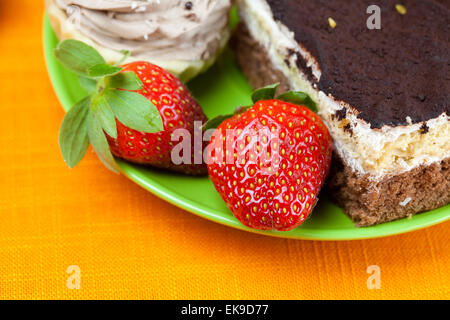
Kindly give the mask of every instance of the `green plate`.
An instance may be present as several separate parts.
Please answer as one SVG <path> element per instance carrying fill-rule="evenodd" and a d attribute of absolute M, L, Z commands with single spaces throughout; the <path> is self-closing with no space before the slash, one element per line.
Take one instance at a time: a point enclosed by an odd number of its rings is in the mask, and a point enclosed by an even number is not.
<path fill-rule="evenodd" d="M 308 220 L 297 229 L 287 232 L 265 231 L 253 230 L 242 225 L 232 214 L 220 197 L 208 177 L 198 178 L 164 172 L 119 161 L 119 165 L 123 174 L 147 190 L 177 206 L 204 218 L 238 229 L 273 236 L 289 238 L 319 240 L 346 240 L 372 238 L 393 235 L 412 231 L 442 222 L 450 218 L 450 206 L 443 207 L 435 210 L 420 214 L 408 219 L 404 219 L 371 227 L 361 228 L 355 228 L 350 219 L 343 213 L 341 209 L 330 202 L 325 194 L 320 195 L 321 199 Z M 194 95 L 203 107 L 206 114 L 210 117 L 232 111 L 236 106 L 249 104 L 251 89 L 245 78 L 237 67 L 229 50 L 226 50 L 218 61 L 206 74 L 200 76 L 188 84 Z M 53 51 L 58 41 L 46 17 L 44 21 L 43 33 L 45 56 L 48 70 L 52 84 L 63 107 L 66 111 L 76 102 L 85 96 L 85 92 L 81 89 L 75 76 L 63 68 L 54 58 Z"/>

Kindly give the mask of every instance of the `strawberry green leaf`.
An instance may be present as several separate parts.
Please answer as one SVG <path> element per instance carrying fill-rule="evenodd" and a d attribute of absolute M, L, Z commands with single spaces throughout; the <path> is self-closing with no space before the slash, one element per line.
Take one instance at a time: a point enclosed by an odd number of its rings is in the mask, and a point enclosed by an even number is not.
<path fill-rule="evenodd" d="M 276 83 L 271 85 L 255 90 L 252 95 L 252 100 L 255 104 L 257 101 L 264 100 L 269 100 L 274 98 L 275 96 L 276 91 L 280 83 Z"/>
<path fill-rule="evenodd" d="M 303 105 L 307 107 L 314 112 L 317 112 L 317 106 L 315 102 L 311 98 L 309 95 L 303 92 L 295 91 L 289 91 L 277 97 L 278 100 L 280 100 L 291 103 L 299 105 Z"/>
<path fill-rule="evenodd" d="M 54 52 L 55 56 L 62 65 L 68 69 L 80 75 L 88 76 L 88 72 L 89 68 L 99 64 L 105 64 L 106 62 L 102 56 L 98 53 L 96 49 L 80 41 L 76 40 L 65 40 L 60 42 Z"/>
<path fill-rule="evenodd" d="M 81 86 L 86 92 L 91 93 L 94 91 L 97 85 L 97 81 L 93 79 L 88 78 L 81 76 L 79 76 L 79 82 Z"/>
<path fill-rule="evenodd" d="M 113 112 L 111 108 L 106 101 L 104 95 L 100 94 L 94 98 L 91 105 L 91 109 L 95 114 L 102 127 L 107 134 L 113 138 L 117 138 L 117 133 L 116 120 Z"/>
<path fill-rule="evenodd" d="M 214 129 L 218 127 L 221 123 L 230 118 L 234 116 L 245 112 L 250 109 L 251 109 L 251 106 L 241 106 L 236 108 L 234 112 L 232 114 L 224 115 L 220 115 L 214 118 L 210 119 L 202 126 L 202 131 L 206 131 L 210 129 Z"/>
<path fill-rule="evenodd" d="M 142 81 L 139 78 L 134 72 L 123 72 L 108 78 L 107 86 L 110 88 L 119 88 L 129 90 L 138 90 L 142 89 L 143 85 Z"/>
<path fill-rule="evenodd" d="M 112 154 L 110 150 L 108 142 L 99 120 L 94 112 L 90 111 L 87 116 L 88 120 L 88 132 L 89 140 L 99 158 L 104 164 L 107 168 L 114 172 L 118 173 L 118 167 Z"/>
<path fill-rule="evenodd" d="M 94 66 L 93 66 L 88 69 L 88 73 L 89 77 L 93 78 L 97 78 L 114 75 L 118 74 L 122 69 L 122 68 L 114 66 L 107 64 L 99 64 Z"/>
<path fill-rule="evenodd" d="M 163 130 L 163 125 L 161 115 L 155 106 L 146 98 L 140 94 L 133 92 L 111 89 L 106 89 L 104 92 L 105 99 L 113 111 L 117 119 L 126 126 L 132 129 L 143 132 L 152 133 L 158 132 Z"/>
<path fill-rule="evenodd" d="M 234 116 L 233 114 L 228 114 L 230 115 L 220 115 L 207 121 L 202 127 L 202 131 L 206 131 L 210 129 L 214 129 L 218 127 L 221 123 L 230 118 Z"/>
<path fill-rule="evenodd" d="M 87 129 L 87 116 L 89 111 L 90 99 L 89 97 L 84 99 L 71 108 L 64 118 L 59 133 L 59 143 L 61 152 L 65 161 L 71 169 L 72 168 L 79 163 L 84 156 L 88 148 L 89 144 Z"/>

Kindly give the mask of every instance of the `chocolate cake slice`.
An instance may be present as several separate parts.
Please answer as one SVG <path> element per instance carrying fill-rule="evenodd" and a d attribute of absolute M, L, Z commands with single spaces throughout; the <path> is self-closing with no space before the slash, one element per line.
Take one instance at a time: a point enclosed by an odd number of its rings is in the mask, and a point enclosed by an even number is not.
<path fill-rule="evenodd" d="M 326 123 L 333 137 L 336 161 L 328 184 L 332 197 L 359 226 L 368 226 L 409 216 L 448 204 L 450 199 L 450 0 L 402 0 L 403 6 L 398 6 L 398 0 L 380 0 L 375 3 L 381 10 L 381 29 L 368 29 L 366 22 L 370 15 L 366 10 L 374 1 L 351 0 L 237 0 L 242 23 L 235 35 L 234 43 L 237 59 L 253 86 L 258 87 L 279 81 L 283 90 L 292 89 L 306 92 L 318 103 L 319 113 Z"/>

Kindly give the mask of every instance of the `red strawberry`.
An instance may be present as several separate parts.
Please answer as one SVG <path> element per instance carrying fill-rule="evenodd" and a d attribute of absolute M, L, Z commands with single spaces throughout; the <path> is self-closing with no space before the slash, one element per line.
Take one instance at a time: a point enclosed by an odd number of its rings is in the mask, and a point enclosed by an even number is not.
<path fill-rule="evenodd" d="M 67 40 L 60 43 L 55 51 L 56 58 L 66 67 L 79 75 L 81 83 L 90 94 L 74 106 L 66 115 L 61 127 L 59 140 L 61 150 L 65 160 L 71 168 L 75 166 L 85 154 L 90 143 L 99 157 L 108 168 L 117 171 L 117 167 L 112 154 L 132 162 L 178 171 L 189 174 L 201 174 L 207 172 L 205 164 L 194 164 L 194 151 L 187 157 L 187 161 L 175 164 L 172 160 L 172 151 L 185 137 L 175 140 L 176 129 L 183 129 L 185 134 L 189 134 L 191 151 L 194 148 L 194 121 L 207 121 L 204 113 L 187 89 L 180 81 L 163 69 L 148 62 L 137 62 L 122 66 L 114 66 L 106 64 L 105 60 L 94 48 L 75 40 Z M 181 154 L 176 155 L 186 160 Z"/>
<path fill-rule="evenodd" d="M 308 217 L 316 203 L 318 194 L 329 171 L 332 152 L 332 144 L 329 132 L 321 119 L 307 107 L 279 100 L 258 100 L 252 108 L 225 121 L 218 127 L 209 145 L 208 160 L 208 168 L 211 179 L 216 188 L 237 219 L 247 226 L 255 229 L 288 231 L 298 226 Z M 279 97 L 291 101 L 296 93 L 289 93 Z M 302 95 L 302 101 L 313 103 L 308 97 L 301 93 L 296 94 Z"/>
<path fill-rule="evenodd" d="M 194 137 L 194 121 L 205 122 L 207 119 L 202 110 L 189 91 L 178 79 L 163 69 L 147 62 L 136 62 L 123 66 L 122 72 L 134 72 L 142 82 L 143 86 L 141 90 L 135 91 L 147 98 L 158 110 L 162 118 L 164 130 L 156 133 L 146 133 L 131 129 L 117 121 L 117 139 L 107 136 L 112 153 L 119 157 L 135 163 L 148 164 L 158 167 L 190 174 L 206 174 L 206 167 L 202 165 L 187 164 L 175 165 L 171 159 L 171 151 L 178 142 L 171 140 L 171 135 L 175 129 L 186 129 Z M 192 152 L 190 163 L 194 163 L 194 153 Z"/>

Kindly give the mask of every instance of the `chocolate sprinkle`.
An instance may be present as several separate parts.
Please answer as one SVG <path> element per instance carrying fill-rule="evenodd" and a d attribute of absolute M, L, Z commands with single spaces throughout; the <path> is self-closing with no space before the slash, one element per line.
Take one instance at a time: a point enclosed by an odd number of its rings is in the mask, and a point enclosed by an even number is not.
<path fill-rule="evenodd" d="M 193 3 L 191 1 L 187 1 L 185 4 L 185 9 L 187 10 L 191 10 L 193 7 Z"/>
<path fill-rule="evenodd" d="M 425 124 L 427 123 L 423 123 L 423 125 L 421 127 L 420 132 L 421 134 L 425 134 L 428 133 L 429 129 L 429 127 Z"/>

